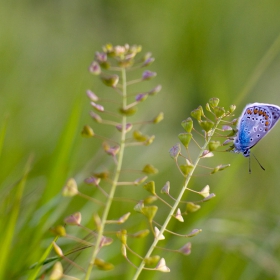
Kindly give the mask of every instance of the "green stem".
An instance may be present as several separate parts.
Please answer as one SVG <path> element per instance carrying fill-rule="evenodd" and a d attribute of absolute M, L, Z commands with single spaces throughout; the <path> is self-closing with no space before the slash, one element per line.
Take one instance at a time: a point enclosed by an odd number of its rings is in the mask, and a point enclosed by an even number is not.
<path fill-rule="evenodd" d="M 175 202 L 166 219 L 160 230 L 159 234 L 155 237 L 153 242 L 145 256 L 143 260 L 139 266 L 133 278 L 133 280 L 137 279 L 144 268 L 145 264 L 144 260 L 150 257 L 156 246 L 159 240 L 159 237 L 163 234 L 166 229 L 178 206 L 186 190 L 193 173 L 197 166 L 201 158 L 203 152 L 207 147 L 219 124 L 221 120 L 219 118 L 214 128 L 211 132 L 203 147 L 202 147 L 196 160 L 194 164 L 194 168 L 191 171 L 186 177 L 184 185 Z"/>
<path fill-rule="evenodd" d="M 94 247 L 88 268 L 86 273 L 85 280 L 91 279 L 90 278 L 91 272 L 93 268 L 95 260 L 100 249 L 100 245 L 108 216 L 117 186 L 124 156 L 124 152 L 126 136 L 126 130 L 122 129 L 121 135 L 120 148 L 118 155 L 118 159 L 116 168 L 115 175 L 112 182 L 112 186 L 108 196 L 107 201 L 102 217 L 101 222 L 96 241 L 96 245 Z M 123 108 L 125 108 L 127 104 L 127 98 L 126 85 L 127 87 L 126 78 L 126 71 L 123 67 L 122 70 L 122 84 Z M 123 115 L 122 120 L 122 127 L 125 128 L 127 120 L 125 115 Z"/>

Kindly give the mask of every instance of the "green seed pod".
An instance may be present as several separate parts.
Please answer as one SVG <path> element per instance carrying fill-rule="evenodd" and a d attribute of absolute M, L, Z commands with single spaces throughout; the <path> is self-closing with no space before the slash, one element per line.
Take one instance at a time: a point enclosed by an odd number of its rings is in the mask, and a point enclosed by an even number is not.
<path fill-rule="evenodd" d="M 188 148 L 188 146 L 192 138 L 192 134 L 187 132 L 185 133 L 180 133 L 178 136 L 178 137 L 181 142 L 185 147 L 186 148 Z"/>
<path fill-rule="evenodd" d="M 154 217 L 155 216 L 158 209 L 158 207 L 154 205 L 150 206 L 144 206 L 142 209 L 142 213 L 148 218 L 149 222 L 152 222 Z"/>
<path fill-rule="evenodd" d="M 127 109 L 123 108 L 120 108 L 119 111 L 122 115 L 130 116 L 135 114 L 137 111 L 137 107 L 133 106 L 135 107 L 125 108 Z"/>
<path fill-rule="evenodd" d="M 200 108 L 200 107 L 192 111 L 191 112 L 191 116 L 195 119 L 199 121 L 201 120 L 202 112 Z"/>
<path fill-rule="evenodd" d="M 221 147 L 221 145 L 220 141 L 210 141 L 208 147 L 209 147 L 209 151 L 213 151 L 216 150 L 220 145 Z"/>
<path fill-rule="evenodd" d="M 229 110 L 230 113 L 233 113 L 235 111 L 236 107 L 236 105 L 230 105 Z"/>
<path fill-rule="evenodd" d="M 217 107 L 219 103 L 219 98 L 217 98 L 213 97 L 215 98 L 210 98 L 209 101 L 210 106 L 213 108 Z"/>
<path fill-rule="evenodd" d="M 188 202 L 186 205 L 186 212 L 188 213 L 192 213 L 198 211 L 201 207 L 201 206 L 192 202 Z"/>
<path fill-rule="evenodd" d="M 218 118 L 222 117 L 225 113 L 225 109 L 222 107 L 214 107 L 213 110 L 216 117 Z"/>
<path fill-rule="evenodd" d="M 207 132 L 211 130 L 214 126 L 215 125 L 214 122 L 210 121 L 200 121 L 199 124 L 203 129 L 204 130 Z"/>
<path fill-rule="evenodd" d="M 103 261 L 102 259 L 96 258 L 94 262 L 94 265 L 98 267 L 100 269 L 106 271 L 114 269 L 114 265 L 110 263 Z"/>
<path fill-rule="evenodd" d="M 193 127 L 193 121 L 190 117 L 185 120 L 181 122 L 181 124 L 185 131 L 190 133 L 192 131 Z"/>
<path fill-rule="evenodd" d="M 158 169 L 156 169 L 153 165 L 149 164 L 147 164 L 147 166 L 146 164 L 142 170 L 142 172 L 146 173 L 147 174 L 154 174 L 158 173 Z"/>
<path fill-rule="evenodd" d="M 143 188 L 154 195 L 156 195 L 155 188 L 155 182 L 153 181 L 151 181 L 147 183 L 143 186 Z"/>
<path fill-rule="evenodd" d="M 85 125 L 83 128 L 82 132 L 81 133 L 83 137 L 89 138 L 94 136 L 94 132 L 92 128 L 88 125 Z"/>
<path fill-rule="evenodd" d="M 102 75 L 101 78 L 102 82 L 107 86 L 112 87 L 116 87 L 116 84 L 117 86 L 119 80 L 119 76 L 115 74 L 108 76 Z"/>
<path fill-rule="evenodd" d="M 156 255 L 154 256 L 150 256 L 152 257 L 146 258 L 144 259 L 145 265 L 149 266 L 153 266 L 157 264 L 160 258 L 160 256 Z"/>

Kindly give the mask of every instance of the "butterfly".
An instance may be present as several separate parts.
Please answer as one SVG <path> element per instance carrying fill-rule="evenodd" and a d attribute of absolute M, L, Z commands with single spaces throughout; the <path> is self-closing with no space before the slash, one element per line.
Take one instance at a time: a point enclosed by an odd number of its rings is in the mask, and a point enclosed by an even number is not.
<path fill-rule="evenodd" d="M 247 105 L 244 109 L 241 115 L 237 124 L 237 133 L 234 138 L 233 147 L 233 152 L 238 153 L 242 153 L 244 157 L 249 157 L 249 171 L 251 174 L 250 165 L 250 149 L 256 145 L 263 137 L 265 137 L 278 121 L 280 117 L 280 107 L 276 105 L 263 103 L 253 103 Z M 264 168 L 260 165 L 263 170 Z"/>

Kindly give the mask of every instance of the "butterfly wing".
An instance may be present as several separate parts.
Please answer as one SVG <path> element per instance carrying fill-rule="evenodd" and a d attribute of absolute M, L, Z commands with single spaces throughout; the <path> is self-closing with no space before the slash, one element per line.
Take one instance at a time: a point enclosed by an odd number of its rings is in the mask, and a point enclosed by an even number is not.
<path fill-rule="evenodd" d="M 238 132 L 234 140 L 235 152 L 242 152 L 244 156 L 249 156 L 249 150 L 259 142 L 272 128 L 278 121 L 280 117 L 280 107 L 275 105 L 262 103 L 254 103 L 246 106 L 239 120 L 237 128 L 238 128 Z"/>

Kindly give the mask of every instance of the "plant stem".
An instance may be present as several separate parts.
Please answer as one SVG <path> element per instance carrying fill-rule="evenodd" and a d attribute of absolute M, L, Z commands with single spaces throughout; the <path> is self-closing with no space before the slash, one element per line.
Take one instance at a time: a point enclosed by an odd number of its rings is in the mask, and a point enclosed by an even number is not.
<path fill-rule="evenodd" d="M 195 170 L 200 160 L 204 150 L 206 149 L 219 124 L 221 120 L 221 118 L 220 117 L 217 121 L 215 126 L 208 136 L 207 140 L 205 142 L 204 146 L 202 147 L 194 164 L 194 168 L 191 171 L 186 177 L 184 185 L 168 215 L 163 225 L 162 226 L 160 231 L 157 236 L 154 237 L 154 240 L 143 260 L 139 266 L 133 278 L 133 280 L 137 280 L 145 265 L 145 259 L 150 257 L 156 246 L 159 240 L 159 237 L 163 234 L 167 227 L 177 208 L 186 190 L 193 173 Z"/>
<path fill-rule="evenodd" d="M 117 186 L 124 156 L 124 152 L 126 136 L 126 130 L 122 128 L 120 146 L 115 174 L 112 182 L 112 186 L 108 196 L 106 205 L 102 216 L 101 223 L 99 228 L 95 246 L 94 247 L 88 268 L 86 273 L 85 280 L 89 280 L 93 266 L 94 266 L 95 260 L 100 249 L 100 245 L 108 216 Z M 126 78 L 126 72 L 125 68 L 122 68 L 122 94 L 123 98 L 122 103 L 123 108 L 125 108 L 127 104 L 127 94 L 126 89 L 127 85 Z M 125 128 L 127 122 L 126 117 L 124 114 L 122 117 L 122 127 Z"/>

